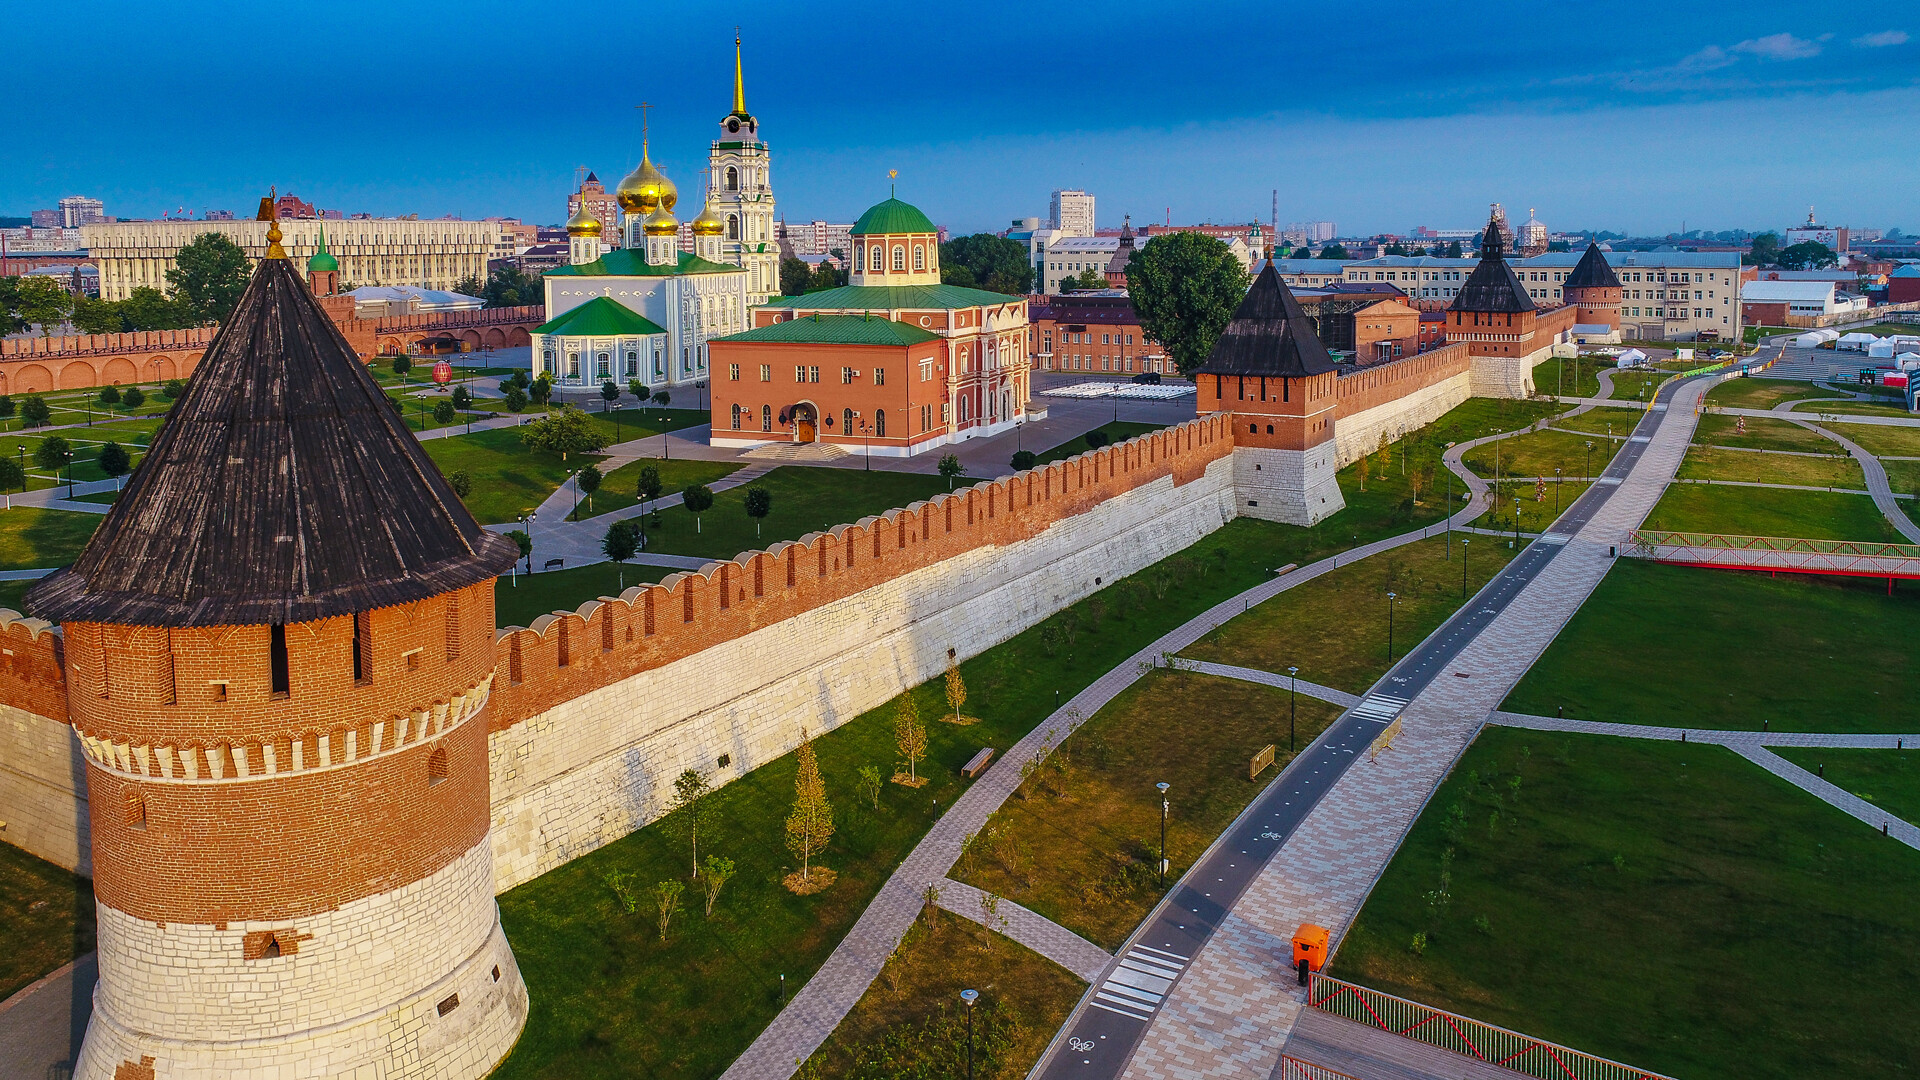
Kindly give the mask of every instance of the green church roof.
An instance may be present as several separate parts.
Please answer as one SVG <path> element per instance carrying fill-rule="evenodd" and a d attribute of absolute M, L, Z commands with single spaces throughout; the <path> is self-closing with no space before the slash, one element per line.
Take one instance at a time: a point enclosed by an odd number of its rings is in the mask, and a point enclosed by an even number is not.
<path fill-rule="evenodd" d="M 942 284 L 936 285 L 878 286 L 846 286 L 809 293 L 796 297 L 774 297 L 761 306 L 830 311 L 938 310 L 1000 305 L 1012 302 L 1022 302 L 1023 298 L 974 288 Z"/>
<path fill-rule="evenodd" d="M 326 247 L 323 225 L 319 229 L 318 247 L 316 253 L 308 260 L 307 267 L 309 273 L 320 271 L 325 272 L 338 272 L 338 260 L 329 253 Z"/>
<path fill-rule="evenodd" d="M 713 262 L 685 252 L 680 252 L 674 265 L 654 265 L 646 262 L 641 251 L 634 249 L 615 249 L 606 252 L 598 259 L 590 263 L 564 266 L 548 271 L 546 276 L 582 276 L 659 277 L 681 275 L 744 272 L 741 267 Z"/>
<path fill-rule="evenodd" d="M 596 297 L 539 326 L 533 332 L 537 334 L 586 337 L 621 337 L 666 334 L 663 328 L 609 297 Z"/>
<path fill-rule="evenodd" d="M 938 231 L 924 213 L 917 208 L 896 198 L 890 198 L 866 210 L 851 229 L 851 235 L 910 233 L 933 233 Z"/>
<path fill-rule="evenodd" d="M 837 314 L 815 314 L 779 322 L 713 340 L 725 341 L 894 346 L 908 346 L 938 340 L 940 336 L 929 331 L 883 317 Z"/>

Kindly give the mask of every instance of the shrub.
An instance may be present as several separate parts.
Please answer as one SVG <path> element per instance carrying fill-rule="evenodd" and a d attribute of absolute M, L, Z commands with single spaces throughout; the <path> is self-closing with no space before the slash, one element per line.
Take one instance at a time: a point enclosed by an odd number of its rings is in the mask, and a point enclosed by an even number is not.
<path fill-rule="evenodd" d="M 23 397 L 19 407 L 19 412 L 24 426 L 29 427 L 43 426 L 49 422 L 51 415 L 50 406 L 37 394 L 28 394 Z"/>
<path fill-rule="evenodd" d="M 437 423 L 444 425 L 453 423 L 457 416 L 457 409 L 450 400 L 440 400 L 434 407 L 432 415 Z"/>
<path fill-rule="evenodd" d="M 1086 433 L 1083 438 L 1086 444 L 1090 450 L 1096 450 L 1107 445 L 1112 441 L 1110 435 L 1104 431 L 1096 429 Z"/>
<path fill-rule="evenodd" d="M 1012 458 L 1010 464 L 1015 471 L 1024 471 L 1035 467 L 1037 456 L 1033 451 L 1020 450 Z"/>
<path fill-rule="evenodd" d="M 96 463 L 104 475 L 114 479 L 130 472 L 131 464 L 129 453 L 115 441 L 107 441 L 100 450 Z"/>
<path fill-rule="evenodd" d="M 137 387 L 129 387 L 122 396 L 122 400 L 125 407 L 130 411 L 137 409 L 146 401 L 146 395 Z"/>
<path fill-rule="evenodd" d="M 97 396 L 100 403 L 110 408 L 120 403 L 122 396 L 118 386 L 110 384 L 100 388 Z"/>
<path fill-rule="evenodd" d="M 457 496 L 464 499 L 470 495 L 472 487 L 472 480 L 470 474 L 464 470 L 457 470 L 447 478 L 450 486 Z"/>
<path fill-rule="evenodd" d="M 523 412 L 529 403 L 528 394 L 518 386 L 507 386 L 503 392 L 503 398 L 506 408 L 513 413 Z"/>
<path fill-rule="evenodd" d="M 184 393 L 186 380 L 177 378 L 168 380 L 164 383 L 161 391 L 162 395 L 170 399 L 176 399 Z"/>

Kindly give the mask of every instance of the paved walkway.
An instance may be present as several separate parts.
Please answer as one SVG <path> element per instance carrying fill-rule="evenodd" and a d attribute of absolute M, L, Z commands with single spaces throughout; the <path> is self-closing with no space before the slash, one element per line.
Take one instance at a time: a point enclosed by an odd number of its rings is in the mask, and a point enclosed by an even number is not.
<path fill-rule="evenodd" d="M 1278 674 L 1255 669 L 1175 657 L 1170 663 L 1172 667 L 1198 673 L 1256 683 L 1284 690 L 1290 689 L 1300 694 L 1351 709 L 1361 701 L 1359 696 L 1305 680 L 1296 680 L 1285 674 Z"/>
<path fill-rule="evenodd" d="M 60 1080 L 71 1075 L 92 1009 L 92 992 L 97 979 L 96 954 L 89 953 L 0 1002 L 0 1075 L 23 1080 Z"/>
<path fill-rule="evenodd" d="M 1920 526 L 1916 526 L 1900 507 L 1890 487 L 1885 470 L 1879 459 L 1851 440 L 1813 422 L 1795 417 L 1787 417 L 1790 421 L 1832 440 L 1846 449 L 1863 469 L 1868 489 L 1878 509 L 1910 543 L 1920 543 Z"/>
<path fill-rule="evenodd" d="M 966 918 L 1005 936 L 1064 968 L 1086 982 L 1097 980 L 1113 957 L 1098 946 L 1034 912 L 1003 897 L 995 897 L 993 913 L 988 915 L 984 891 L 967 884 L 944 878 L 937 882 L 939 907 Z"/>
<path fill-rule="evenodd" d="M 1122 1075 L 1160 1080 L 1269 1075 L 1303 1003 L 1285 973 L 1291 934 L 1304 921 L 1331 928 L 1336 945 L 1434 788 L 1474 737 L 1484 721 L 1601 580 L 1609 566 L 1608 545 L 1619 545 L 1656 502 L 1689 446 L 1696 406 L 1709 384 L 1698 381 L 1680 386 L 1655 435 L 1627 477 L 1562 549 L 1448 666 L 1451 676 L 1434 679 L 1401 710 L 1403 730 L 1390 751 L 1348 769 L 1234 904 L 1168 995 Z"/>
<path fill-rule="evenodd" d="M 999 761 L 967 789 L 904 860 L 823 965 L 723 1075 L 726 1080 L 785 1080 L 819 1047 L 866 990 L 921 910 L 926 883 L 941 880 L 958 859 L 963 838 L 978 831 L 1021 783 L 1020 766 L 1045 748 L 1059 745 L 1082 723 L 1169 655 L 1177 653 L 1250 607 L 1341 565 L 1432 536 L 1441 535 L 1442 523 L 1380 540 L 1300 568 L 1223 601 L 1137 651 L 1072 698 L 1001 755 Z M 1471 506 L 1454 516 L 1467 521 L 1480 512 Z"/>

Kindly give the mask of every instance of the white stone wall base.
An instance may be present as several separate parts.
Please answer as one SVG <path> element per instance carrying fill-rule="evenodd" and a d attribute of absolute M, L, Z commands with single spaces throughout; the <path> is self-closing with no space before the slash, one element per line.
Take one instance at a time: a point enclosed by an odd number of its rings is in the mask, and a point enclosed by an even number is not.
<path fill-rule="evenodd" d="M 1434 421 L 1470 398 L 1471 374 L 1467 370 L 1397 399 L 1338 419 L 1335 425 L 1336 467 L 1343 468 L 1357 460 L 1361 455 L 1375 451 L 1383 434 L 1391 442 Z"/>
<path fill-rule="evenodd" d="M 79 875 L 92 877 L 91 836 L 83 753 L 73 729 L 62 722 L 0 703 L 0 839 Z"/>
<path fill-rule="evenodd" d="M 1471 361 L 1471 394 L 1475 397 L 1525 399 L 1533 396 L 1535 389 L 1533 374 L 1534 367 L 1552 355 L 1552 344 L 1523 357 L 1472 356 Z"/>
<path fill-rule="evenodd" d="M 1232 454 L 1237 515 L 1308 527 L 1345 507 L 1337 479 L 1335 443 L 1331 440 L 1304 451 L 1243 447 L 1237 447 Z"/>

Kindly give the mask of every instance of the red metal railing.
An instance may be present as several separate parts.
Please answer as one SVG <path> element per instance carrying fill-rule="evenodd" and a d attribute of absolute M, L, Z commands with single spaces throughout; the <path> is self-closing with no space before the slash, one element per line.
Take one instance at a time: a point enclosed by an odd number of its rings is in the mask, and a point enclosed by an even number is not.
<path fill-rule="evenodd" d="M 1631 531 L 1627 554 L 1661 561 L 1727 568 L 1884 577 L 1920 577 L 1920 545 L 1876 542 L 1839 541 L 1646 530 Z"/>
<path fill-rule="evenodd" d="M 1599 1057 L 1315 972 L 1309 984 L 1309 1005 L 1322 1011 L 1543 1080 L 1671 1080 L 1664 1076 Z"/>

